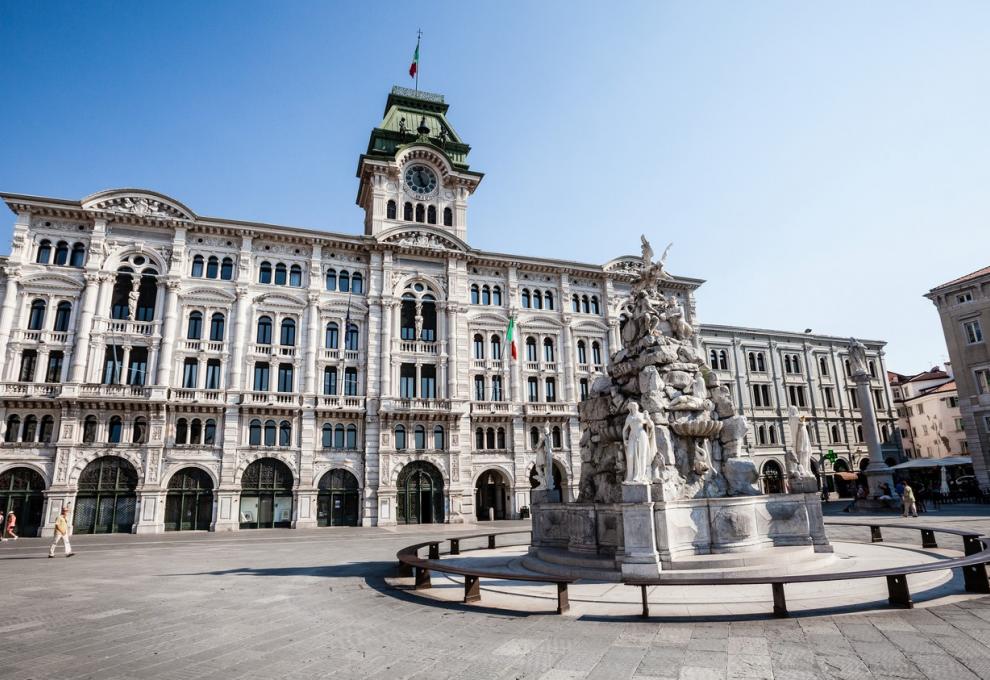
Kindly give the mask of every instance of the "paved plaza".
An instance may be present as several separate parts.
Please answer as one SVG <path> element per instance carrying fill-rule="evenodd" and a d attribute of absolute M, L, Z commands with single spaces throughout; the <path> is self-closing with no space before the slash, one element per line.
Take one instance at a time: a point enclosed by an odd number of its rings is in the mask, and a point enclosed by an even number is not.
<path fill-rule="evenodd" d="M 273 530 L 229 534 L 181 533 L 153 536 L 112 535 L 72 537 L 78 557 L 47 559 L 47 539 L 25 539 L 0 545 L 0 612 L 0 678 L 247 678 L 476 679 L 769 678 L 776 680 L 826 678 L 942 678 L 956 680 L 990 677 L 990 596 L 905 611 L 889 610 L 777 620 L 769 617 L 658 618 L 645 623 L 630 615 L 599 616 L 514 613 L 484 606 L 436 603 L 385 582 L 395 574 L 394 553 L 401 547 L 430 537 L 478 531 L 476 526 L 434 526 L 388 529 L 335 528 L 305 531 Z M 923 517 L 922 522 L 990 531 L 990 517 L 984 508 L 957 506 Z M 836 529 L 834 535 L 862 539 L 862 530 Z M 526 522 L 498 522 L 496 529 L 525 528 Z M 862 519 L 839 514 L 836 520 Z"/>

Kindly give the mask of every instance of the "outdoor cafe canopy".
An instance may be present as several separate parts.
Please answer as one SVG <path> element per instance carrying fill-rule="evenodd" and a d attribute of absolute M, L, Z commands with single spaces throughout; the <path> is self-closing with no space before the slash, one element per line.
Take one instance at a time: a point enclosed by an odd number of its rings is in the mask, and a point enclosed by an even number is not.
<path fill-rule="evenodd" d="M 966 465 L 971 464 L 971 456 L 949 456 L 951 457 L 937 458 L 913 459 L 906 462 L 891 467 L 892 470 L 906 470 L 924 468 L 946 467 L 960 465 Z"/>

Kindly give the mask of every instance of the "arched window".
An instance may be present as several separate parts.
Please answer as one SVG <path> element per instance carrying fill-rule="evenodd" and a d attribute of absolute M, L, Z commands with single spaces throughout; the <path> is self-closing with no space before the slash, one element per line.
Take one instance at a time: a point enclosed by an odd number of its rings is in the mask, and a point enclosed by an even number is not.
<path fill-rule="evenodd" d="M 114 416 L 110 418 L 108 430 L 108 443 L 120 443 L 122 436 L 122 419 L 118 416 Z"/>
<path fill-rule="evenodd" d="M 475 449 L 480 450 L 484 449 L 484 437 L 485 437 L 483 428 L 477 427 L 475 431 Z"/>
<path fill-rule="evenodd" d="M 31 302 L 28 323 L 28 330 L 42 330 L 44 326 L 46 307 L 46 302 L 41 299 L 36 299 Z"/>
<path fill-rule="evenodd" d="M 792 373 L 791 355 L 785 354 L 784 357 L 784 369 L 786 373 Z"/>
<path fill-rule="evenodd" d="M 480 304 L 479 288 L 477 284 L 472 284 L 470 288 L 470 302 L 475 305 Z"/>
<path fill-rule="evenodd" d="M 32 414 L 26 417 L 24 421 L 21 442 L 34 442 L 37 436 L 38 422 L 38 418 Z"/>
<path fill-rule="evenodd" d="M 413 221 L 413 208 L 412 203 L 408 202 L 404 202 L 404 221 Z"/>
<path fill-rule="evenodd" d="M 504 427 L 497 427 L 497 436 L 496 447 L 501 450 L 504 450 L 506 447 L 506 433 Z"/>
<path fill-rule="evenodd" d="M 826 357 L 823 356 L 819 358 L 819 371 L 821 376 L 828 376 L 829 374 L 828 362 Z"/>
<path fill-rule="evenodd" d="M 270 262 L 264 261 L 259 265 L 259 283 L 264 284 L 270 284 L 272 281 L 272 266 Z"/>
<path fill-rule="evenodd" d="M 331 448 L 332 444 L 332 437 L 333 429 L 331 424 L 325 423 L 321 429 L 321 444 L 323 448 Z"/>
<path fill-rule="evenodd" d="M 223 313 L 217 312 L 211 316 L 210 335 L 210 341 L 215 342 L 221 342 L 224 340 L 225 324 L 225 318 Z"/>
<path fill-rule="evenodd" d="M 348 272 L 346 270 L 342 270 L 339 275 L 339 288 L 340 292 L 349 292 L 350 288 L 350 281 Z"/>
<path fill-rule="evenodd" d="M 264 442 L 265 446 L 275 446 L 276 440 L 276 434 L 277 430 L 275 420 L 268 420 L 265 422 L 264 433 Z"/>
<path fill-rule="evenodd" d="M 331 291 L 335 291 L 337 288 L 337 273 L 335 269 L 332 268 L 327 270 L 326 274 L 325 281 L 326 290 Z"/>
<path fill-rule="evenodd" d="M 531 336 L 526 338 L 526 361 L 538 361 L 536 339 Z"/>
<path fill-rule="evenodd" d="M 134 420 L 132 428 L 132 443 L 145 443 L 147 432 L 147 421 L 144 417 L 139 417 Z"/>
<path fill-rule="evenodd" d="M 46 415 L 42 417 L 38 439 L 38 442 L 48 444 L 52 443 L 54 434 L 54 417 L 50 415 Z"/>
<path fill-rule="evenodd" d="M 415 211 L 415 221 L 421 223 L 425 221 L 425 210 L 423 204 L 416 204 Z"/>
<path fill-rule="evenodd" d="M 279 429 L 279 446 L 286 447 L 291 446 L 291 426 L 288 420 L 284 420 L 280 422 Z"/>
<path fill-rule="evenodd" d="M 292 318 L 282 320 L 280 328 L 280 344 L 283 346 L 295 346 L 296 324 Z"/>
<path fill-rule="evenodd" d="M 486 448 L 491 449 L 495 449 L 496 445 L 496 438 L 495 431 L 493 427 L 488 427 L 485 432 L 485 436 Z"/>
<path fill-rule="evenodd" d="M 764 354 L 761 352 L 757 354 L 757 370 L 761 372 L 766 372 L 766 367 Z"/>
<path fill-rule="evenodd" d="M 327 323 L 325 334 L 325 347 L 328 349 L 337 349 L 339 341 L 339 327 L 337 323 L 332 321 Z"/>
<path fill-rule="evenodd" d="M 437 224 L 437 219 L 436 206 L 430 205 L 427 209 L 427 224 Z"/>
<path fill-rule="evenodd" d="M 496 306 L 502 306 L 502 292 L 500 286 L 494 286 L 492 290 L 492 304 Z"/>
<path fill-rule="evenodd" d="M 59 241 L 55 250 L 54 265 L 64 266 L 68 263 L 69 251 L 68 243 L 64 241 Z"/>
<path fill-rule="evenodd" d="M 490 339 L 491 358 L 496 359 L 501 359 L 502 354 L 501 347 L 501 340 L 500 336 L 493 334 Z"/>
<path fill-rule="evenodd" d="M 293 287 L 302 287 L 302 270 L 301 266 L 297 264 L 293 264 L 290 268 L 289 281 L 289 285 Z"/>
<path fill-rule="evenodd" d="M 535 309 L 543 309 L 543 299 L 541 291 L 537 289 L 532 292 L 532 307 Z"/>
<path fill-rule="evenodd" d="M 17 441 L 18 435 L 20 430 L 21 418 L 15 414 L 9 416 L 6 423 L 5 442 L 9 443 L 13 443 Z"/>
<path fill-rule="evenodd" d="M 582 295 L 581 298 L 582 312 L 586 314 L 590 313 L 590 309 L 589 298 L 587 295 Z"/>
<path fill-rule="evenodd" d="M 255 419 L 250 422 L 249 435 L 249 445 L 254 446 L 260 446 L 262 441 L 262 427 L 260 419 Z"/>
<path fill-rule="evenodd" d="M 754 352 L 748 352 L 748 359 L 749 367 L 751 371 L 757 371 L 756 364 L 756 360 Z"/>
<path fill-rule="evenodd" d="M 417 450 L 422 450 L 426 448 L 426 433 L 424 425 L 416 425 L 414 431 L 414 445 Z"/>
<path fill-rule="evenodd" d="M 526 309 L 530 308 L 530 293 L 528 289 L 522 289 L 521 294 L 521 304 L 522 308 Z"/>
<path fill-rule="evenodd" d="M 201 443 L 202 431 L 202 423 L 200 419 L 195 418 L 190 422 L 189 437 L 189 443 L 197 445 Z"/>
<path fill-rule="evenodd" d="M 43 264 L 48 264 L 51 256 L 51 249 L 52 251 L 51 243 L 48 239 L 44 239 L 39 243 L 36 256 L 36 263 Z"/>
<path fill-rule="evenodd" d="M 545 338 L 543 342 L 544 356 L 544 361 L 550 363 L 555 362 L 555 353 L 553 340 L 549 338 Z"/>
<path fill-rule="evenodd" d="M 760 425 L 757 430 L 758 444 L 762 445 L 766 445 L 767 442 L 766 431 L 765 427 L 762 425 Z"/>
<path fill-rule="evenodd" d="M 188 438 L 188 421 L 184 418 L 180 418 L 176 421 L 175 440 L 175 445 L 186 445 Z"/>
<path fill-rule="evenodd" d="M 453 226 L 453 215 L 452 211 L 450 207 L 445 207 L 443 213 L 443 222 L 444 226 Z"/>
<path fill-rule="evenodd" d="M 387 202 L 386 213 L 386 219 L 396 219 L 397 215 L 397 205 L 394 200 L 390 200 Z"/>
<path fill-rule="evenodd" d="M 562 448 L 562 434 L 560 426 L 553 426 L 551 436 L 553 448 L 558 450 Z"/>
<path fill-rule="evenodd" d="M 74 267 L 82 267 L 85 265 L 86 253 L 86 249 L 84 243 L 78 242 L 73 245 L 70 261 L 70 265 Z"/>
<path fill-rule="evenodd" d="M 831 443 L 841 443 L 841 440 L 838 427 L 834 424 L 830 429 L 830 439 Z"/>
<path fill-rule="evenodd" d="M 405 427 L 400 424 L 395 427 L 394 435 L 395 443 L 395 450 L 406 450 L 406 434 Z"/>
<path fill-rule="evenodd" d="M 871 359 L 868 363 L 868 367 L 871 377 L 876 378 L 877 374 L 876 365 Z"/>
<path fill-rule="evenodd" d="M 578 363 L 582 365 L 587 363 L 587 359 L 586 344 L 583 340 L 579 340 L 577 344 Z"/>
<path fill-rule="evenodd" d="M 546 310 L 554 310 L 554 297 L 552 292 L 548 291 L 544 295 L 544 302 Z"/>
<path fill-rule="evenodd" d="M 718 357 L 718 366 L 719 370 L 728 370 L 727 352 L 724 350 L 719 350 Z"/>
<path fill-rule="evenodd" d="M 490 289 L 488 285 L 483 285 L 481 293 L 481 305 L 491 305 L 491 293 Z"/>
<path fill-rule="evenodd" d="M 257 327 L 256 344 L 269 345 L 272 343 L 273 322 L 271 318 L 267 316 L 263 316 L 258 319 Z"/>
<path fill-rule="evenodd" d="M 286 285 L 287 279 L 287 266 L 283 263 L 278 263 L 275 265 L 274 276 L 274 285 Z"/>
<path fill-rule="evenodd" d="M 576 293 L 572 295 L 572 311 L 576 313 L 580 313 L 580 302 L 579 297 Z"/>
<path fill-rule="evenodd" d="M 475 334 L 473 337 L 473 358 L 479 360 L 484 358 L 484 342 L 483 337 L 479 334 Z"/>
<path fill-rule="evenodd" d="M 210 279 L 214 279 L 218 278 L 219 272 L 219 259 L 215 256 L 210 256 L 207 262 L 206 277 Z"/>
<path fill-rule="evenodd" d="M 203 317 L 201 312 L 197 311 L 194 311 L 190 313 L 187 326 L 187 339 L 194 340 L 200 340 L 202 336 L 202 329 Z"/>
<path fill-rule="evenodd" d="M 195 255 L 192 259 L 190 276 L 199 278 L 204 276 L 204 259 L 202 255 Z"/>
<path fill-rule="evenodd" d="M 337 424 L 334 429 L 334 448 L 339 449 L 343 449 L 345 445 L 345 427 L 341 424 Z"/>
<path fill-rule="evenodd" d="M 86 417 L 83 426 L 83 443 L 95 443 L 97 434 L 98 421 L 95 416 L 90 415 Z"/>
<path fill-rule="evenodd" d="M 345 350 L 357 351 L 359 343 L 359 330 L 356 325 L 351 324 L 347 329 L 345 335 Z"/>
<path fill-rule="evenodd" d="M 433 448 L 436 450 L 445 450 L 445 435 L 444 428 L 440 425 L 435 425 L 433 432 Z"/>
<path fill-rule="evenodd" d="M 591 304 L 590 308 L 592 314 L 599 315 L 600 313 L 600 309 L 598 296 L 592 296 L 590 300 Z"/>
<path fill-rule="evenodd" d="M 347 425 L 346 434 L 346 442 L 345 449 L 354 450 L 357 448 L 357 427 L 353 424 Z"/>
<path fill-rule="evenodd" d="M 355 272 L 351 278 L 351 289 L 352 293 L 357 294 L 363 294 L 363 276 L 359 273 Z"/>
<path fill-rule="evenodd" d="M 205 421 L 204 430 L 203 444 L 213 446 L 216 441 L 216 420 L 211 418 Z"/>
<path fill-rule="evenodd" d="M 856 432 L 857 442 L 862 442 L 864 441 L 862 425 L 857 425 L 856 428 Z"/>
<path fill-rule="evenodd" d="M 69 324 L 71 315 L 71 302 L 63 301 L 58 303 L 56 309 L 56 313 L 54 321 L 53 330 L 57 332 L 67 332 L 69 328 Z"/>
<path fill-rule="evenodd" d="M 220 278 L 223 280 L 233 280 L 233 262 L 232 258 L 228 257 L 224 257 L 221 264 L 221 269 Z"/>
<path fill-rule="evenodd" d="M 777 444 L 777 437 L 776 428 L 773 424 L 768 427 L 768 436 L 770 444 Z"/>
<path fill-rule="evenodd" d="M 709 356 L 709 362 L 713 369 L 718 369 L 718 355 L 716 349 L 711 349 Z"/>
<path fill-rule="evenodd" d="M 530 428 L 530 449 L 536 449 L 539 445 L 541 439 L 541 435 L 539 430 L 536 426 Z"/>

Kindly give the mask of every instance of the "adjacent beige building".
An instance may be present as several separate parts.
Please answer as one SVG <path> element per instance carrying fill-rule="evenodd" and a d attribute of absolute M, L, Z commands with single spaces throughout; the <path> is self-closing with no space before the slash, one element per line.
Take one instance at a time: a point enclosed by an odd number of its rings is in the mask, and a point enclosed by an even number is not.
<path fill-rule="evenodd" d="M 968 455 L 969 451 L 967 438 L 959 408 L 959 402 L 956 383 L 950 371 L 934 367 L 927 371 L 912 375 L 904 375 L 892 372 L 888 374 L 898 420 L 898 429 L 905 455 L 909 458 L 940 458 L 949 456 Z"/>
<path fill-rule="evenodd" d="M 933 288 L 926 296 L 935 304 L 940 316 L 958 391 L 959 408 L 975 473 L 982 487 L 990 485 L 988 470 L 990 466 L 990 349 L 987 344 L 986 332 L 990 327 L 990 266 Z"/>

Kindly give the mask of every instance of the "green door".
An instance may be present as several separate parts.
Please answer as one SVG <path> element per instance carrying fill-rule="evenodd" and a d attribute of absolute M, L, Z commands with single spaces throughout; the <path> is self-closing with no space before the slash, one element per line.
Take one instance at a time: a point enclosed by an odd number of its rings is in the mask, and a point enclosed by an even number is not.
<path fill-rule="evenodd" d="M 17 517 L 16 531 L 19 536 L 28 537 L 38 536 L 42 522 L 45 483 L 41 475 L 33 469 L 21 467 L 9 469 L 0 475 L 0 509 L 5 519 L 12 510 Z"/>
<path fill-rule="evenodd" d="M 129 533 L 134 523 L 137 497 L 136 490 L 138 476 L 132 465 L 121 457 L 105 456 L 96 459 L 86 466 L 79 478 L 78 491 L 73 517 L 74 531 L 78 533 Z"/>

